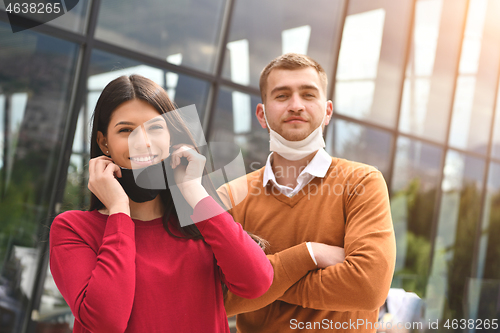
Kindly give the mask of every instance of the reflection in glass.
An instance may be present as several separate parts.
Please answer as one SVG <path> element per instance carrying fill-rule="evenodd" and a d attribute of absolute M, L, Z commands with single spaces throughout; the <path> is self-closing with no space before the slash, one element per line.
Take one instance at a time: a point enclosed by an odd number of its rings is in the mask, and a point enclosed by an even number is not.
<path fill-rule="evenodd" d="M 86 28 L 87 18 L 89 12 L 90 6 L 92 0 L 79 0 L 74 7 L 63 15 L 53 20 L 48 22 L 48 24 L 74 32 L 82 34 L 84 33 Z M 76 1 L 68 1 L 64 0 L 66 10 L 68 9 L 68 5 L 70 2 L 73 3 Z"/>
<path fill-rule="evenodd" d="M 203 71 L 210 72 L 214 70 L 222 21 L 222 17 L 226 1 L 222 0 L 163 1 L 145 0 L 138 3 L 118 0 L 101 1 L 98 23 L 96 30 L 96 38 L 123 47 L 163 59 L 175 54 L 182 54 L 182 65 Z"/>
<path fill-rule="evenodd" d="M 40 245 L 48 240 L 41 239 L 39 235 L 45 235 L 45 225 L 48 214 L 49 202 L 53 189 L 55 170 L 62 149 L 61 145 L 70 103 L 71 92 L 78 53 L 78 47 L 74 44 L 27 30 L 13 34 L 8 24 L 0 22 L 0 44 L 2 48 L 0 55 L 0 70 L 1 114 L 0 145 L 3 149 L 0 169 L 0 329 L 7 333 L 21 332 L 30 314 L 26 313 L 34 291 L 36 271 L 40 258 L 47 254 L 40 253 Z M 57 311 L 57 305 L 42 296 L 41 315 L 47 315 Z"/>
<path fill-rule="evenodd" d="M 346 18 L 343 33 L 338 65 L 335 101 L 336 110 L 340 113 L 357 118 L 365 118 L 369 115 L 372 104 L 379 59 L 382 39 L 385 16 L 385 9 L 377 9 L 371 11 L 358 14 L 350 15 Z"/>
<path fill-rule="evenodd" d="M 451 146 L 466 150 L 474 151 L 483 154 L 487 153 L 490 126 L 492 119 L 496 91 L 495 89 L 498 77 L 500 54 L 500 23 L 498 19 L 498 13 L 500 6 L 499 1 L 475 0 L 470 0 L 468 14 L 459 67 L 459 75 L 456 88 L 449 142 Z"/>
<path fill-rule="evenodd" d="M 336 32 L 340 29 L 339 25 L 342 14 L 343 0 L 319 0 L 314 2 L 314 10 L 304 10 L 304 3 L 299 0 L 280 0 L 274 1 L 256 0 L 254 1 L 236 1 L 232 19 L 223 70 L 223 76 L 237 83 L 258 87 L 260 74 L 263 68 L 273 59 L 284 53 L 293 52 L 308 55 L 320 63 L 328 74 L 332 73 L 335 51 Z M 240 81 L 240 77 L 237 73 L 239 68 L 245 68 L 249 74 L 247 80 Z M 235 49 L 234 44 L 244 40 L 247 47 Z"/>
<path fill-rule="evenodd" d="M 146 65 L 136 61 L 101 51 L 95 50 L 92 54 L 88 80 L 88 114 L 91 115 L 93 111 L 98 98 L 103 88 L 112 80 L 122 75 L 138 74 L 147 77 L 166 89 L 169 96 L 180 107 L 195 104 L 200 115 L 200 119 L 203 119 L 209 87 L 208 83 L 204 81 L 183 75 L 166 71 L 166 70 Z M 175 54 L 169 57 L 169 62 L 176 64 L 180 64 L 184 62 L 185 58 L 182 54 Z"/>
<path fill-rule="evenodd" d="M 500 234 L 500 164 L 491 162 L 489 170 L 485 201 L 483 208 L 483 218 L 481 222 L 481 229 L 478 258 L 477 277 L 475 284 L 477 292 L 470 296 L 474 296 L 471 308 L 471 312 L 476 315 L 472 318 L 495 318 L 495 309 L 499 309 L 500 305 L 500 244 L 497 239 Z"/>
<path fill-rule="evenodd" d="M 448 151 L 444 171 L 444 177 L 441 185 L 442 193 L 431 271 L 427 288 L 427 307 L 426 318 L 431 319 L 458 319 L 465 318 L 463 307 L 467 280 L 471 275 L 472 264 L 476 231 L 479 222 L 482 185 L 485 166 L 485 161 L 453 151 Z"/>
<path fill-rule="evenodd" d="M 413 1 L 384 2 L 363 0 L 348 1 L 348 10 L 343 32 L 336 75 L 335 96 L 335 111 L 346 116 L 365 120 L 391 128 L 396 127 L 397 112 L 400 106 L 400 95 L 403 71 L 406 64 L 407 33 L 411 20 Z"/>
<path fill-rule="evenodd" d="M 253 112 L 260 101 L 260 97 L 239 92 L 234 91 L 228 88 L 222 88 L 219 93 L 217 107 L 213 115 L 208 142 L 223 142 L 234 143 L 239 146 L 243 154 L 246 171 L 251 172 L 263 167 L 269 154 L 269 135 L 266 129 L 262 128 Z M 248 123 L 244 124 L 240 124 L 242 117 L 248 118 Z M 234 93 L 238 93 L 242 98 L 236 100 L 235 104 Z M 242 108 L 247 114 L 241 115 Z M 226 158 L 231 161 L 230 155 Z"/>
<path fill-rule="evenodd" d="M 500 244 L 496 239 L 500 233 L 500 164 L 491 162 L 490 167 L 486 192 L 486 196 L 483 215 L 479 257 L 478 264 L 478 277 L 490 279 L 500 279 Z"/>
<path fill-rule="evenodd" d="M 421 297 L 424 297 L 430 261 L 432 221 L 435 209 L 436 193 L 439 186 L 439 178 L 441 169 L 442 149 L 437 147 L 403 137 L 399 137 L 397 144 L 397 149 L 394 164 L 394 172 L 392 181 L 391 210 L 396 235 L 397 257 L 395 275 L 392 286 L 415 292 Z"/>
<path fill-rule="evenodd" d="M 442 0 L 418 0 L 416 3 L 414 29 L 404 85 L 399 128 L 403 132 L 421 135 L 429 136 L 427 123 L 433 116 L 428 109 L 428 103 L 431 85 L 431 78 L 433 71 L 438 39 L 440 22 L 442 10 Z M 446 124 L 441 122 L 442 127 L 441 131 L 444 132 Z"/>
<path fill-rule="evenodd" d="M 390 163 L 390 154 L 392 135 L 386 132 L 338 119 L 335 119 L 332 125 L 329 125 L 327 132 L 327 151 L 330 155 L 354 161 L 365 163 L 374 166 L 383 173 L 387 180 Z M 332 138 L 334 143 L 333 147 L 331 146 Z"/>

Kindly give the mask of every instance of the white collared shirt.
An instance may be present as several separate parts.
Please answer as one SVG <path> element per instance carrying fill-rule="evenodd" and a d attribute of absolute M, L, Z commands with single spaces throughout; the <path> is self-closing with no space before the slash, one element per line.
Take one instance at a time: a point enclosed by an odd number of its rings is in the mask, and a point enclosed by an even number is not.
<path fill-rule="evenodd" d="M 318 151 L 314 157 L 301 172 L 297 178 L 297 184 L 295 188 L 288 187 L 277 183 L 275 175 L 271 166 L 271 160 L 273 152 L 272 151 L 268 157 L 264 171 L 263 180 L 263 186 L 265 187 L 269 181 L 280 190 L 281 193 L 289 197 L 292 197 L 305 187 L 310 181 L 316 177 L 324 178 L 332 162 L 330 155 L 322 148 Z"/>
<path fill-rule="evenodd" d="M 316 177 L 324 178 L 332 162 L 331 156 L 322 148 L 320 148 L 314 157 L 301 172 L 297 178 L 297 185 L 293 189 L 290 187 L 278 184 L 275 175 L 271 166 L 271 160 L 273 152 L 268 156 L 264 171 L 263 180 L 263 188 L 267 185 L 269 181 L 283 194 L 289 197 L 293 197 L 295 195 L 301 190 L 311 181 Z M 317 262 L 311 246 L 310 242 L 305 243 L 311 256 L 311 257 L 317 266 Z"/>

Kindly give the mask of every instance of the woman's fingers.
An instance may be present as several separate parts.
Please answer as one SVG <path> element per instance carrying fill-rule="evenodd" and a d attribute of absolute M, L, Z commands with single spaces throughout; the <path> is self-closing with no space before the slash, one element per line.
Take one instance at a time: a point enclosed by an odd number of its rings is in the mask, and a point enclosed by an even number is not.
<path fill-rule="evenodd" d="M 176 145 L 172 147 L 177 148 L 174 152 L 172 152 L 171 164 L 174 169 L 181 163 L 181 158 L 184 157 L 188 160 L 188 163 L 192 162 L 205 163 L 205 157 L 197 152 L 192 146 L 181 144 L 183 145 Z"/>
<path fill-rule="evenodd" d="M 104 174 L 108 174 L 111 176 L 121 178 L 121 169 L 116 164 L 112 163 L 108 163 L 105 168 L 103 172 Z"/>

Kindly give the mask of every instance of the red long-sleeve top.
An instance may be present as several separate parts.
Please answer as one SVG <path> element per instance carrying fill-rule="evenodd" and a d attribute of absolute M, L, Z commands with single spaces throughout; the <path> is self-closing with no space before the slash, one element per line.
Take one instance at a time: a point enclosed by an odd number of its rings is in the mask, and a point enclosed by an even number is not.
<path fill-rule="evenodd" d="M 163 227 L 161 218 L 150 221 L 135 220 L 122 213 L 107 216 L 96 211 L 67 211 L 57 216 L 51 226 L 50 239 L 50 266 L 55 282 L 75 317 L 74 333 L 153 332 L 229 332 L 220 281 L 224 282 L 233 293 L 246 298 L 255 298 L 266 292 L 272 282 L 273 274 L 272 266 L 261 249 L 246 233 L 211 197 L 206 197 L 197 204 L 192 217 L 201 232 L 205 240 L 180 239 L 170 236 Z M 205 221 L 203 216 L 213 216 Z"/>

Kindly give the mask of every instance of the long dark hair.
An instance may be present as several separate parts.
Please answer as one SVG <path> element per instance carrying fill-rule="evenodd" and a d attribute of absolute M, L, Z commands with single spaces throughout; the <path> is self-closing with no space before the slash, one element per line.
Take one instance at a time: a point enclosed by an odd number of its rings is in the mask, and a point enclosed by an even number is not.
<path fill-rule="evenodd" d="M 97 136 L 98 130 L 106 136 L 109 123 L 114 110 L 123 103 L 135 99 L 145 101 L 157 110 L 165 118 L 169 132 L 175 134 L 170 136 L 177 142 L 171 142 L 172 145 L 183 143 L 193 146 L 199 152 L 194 139 L 177 110 L 176 106 L 163 88 L 154 82 L 140 75 L 120 76 L 108 84 L 101 93 L 92 116 L 93 122 L 91 138 L 91 146 L 90 157 L 93 158 L 104 155 L 97 142 Z M 160 191 L 160 195 L 165 211 L 163 222 L 163 226 L 168 233 L 175 237 L 199 239 L 203 238 L 197 227 L 193 224 L 183 227 L 179 223 L 179 216 L 174 204 L 170 190 Z M 224 207 L 218 196 L 214 186 L 208 177 L 202 177 L 202 184 L 210 196 Z M 104 205 L 92 192 L 89 210 L 103 209 Z M 174 221 L 174 227 L 182 236 L 174 234 L 170 229 L 169 221 Z M 182 208 L 181 214 L 186 214 L 187 219 L 190 212 Z M 202 175 L 207 176 L 206 167 Z M 185 206 L 190 208 L 186 201 Z"/>

